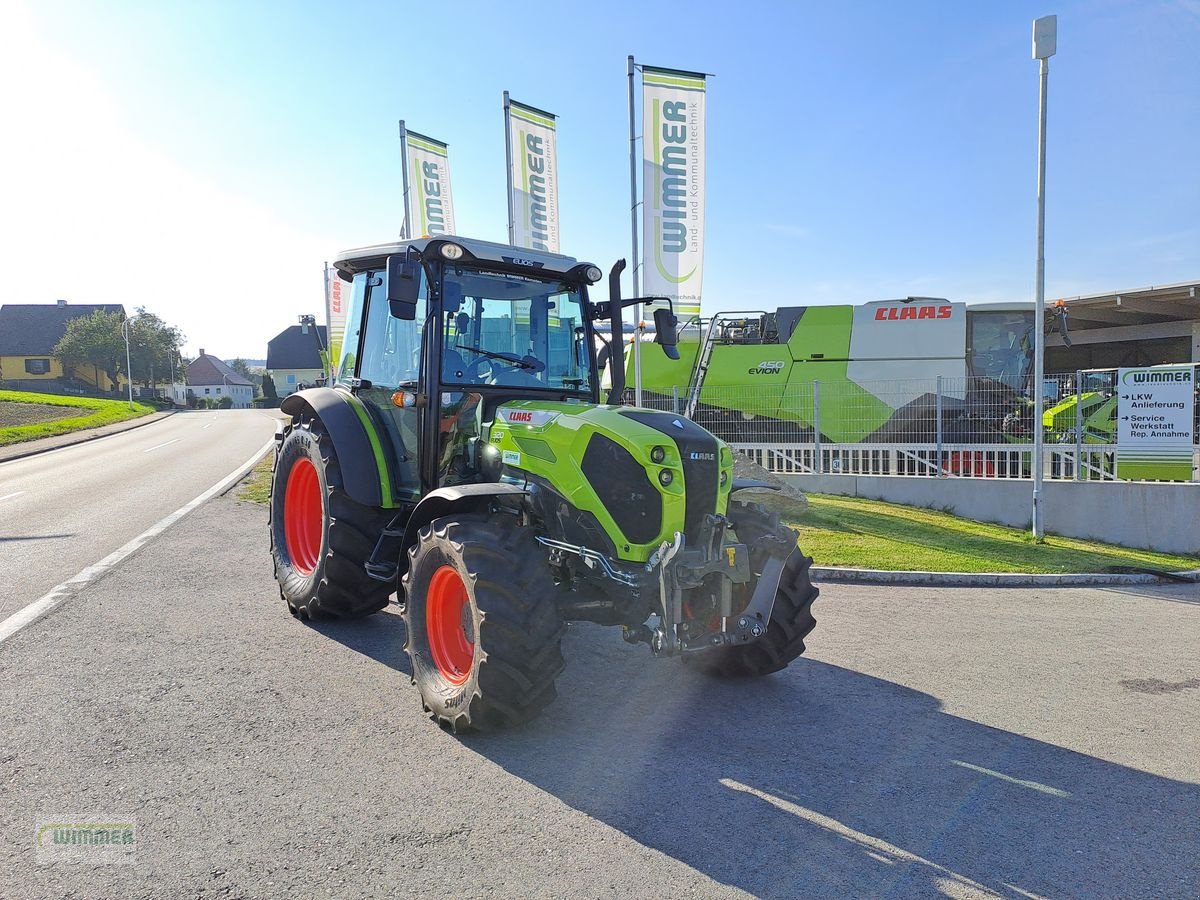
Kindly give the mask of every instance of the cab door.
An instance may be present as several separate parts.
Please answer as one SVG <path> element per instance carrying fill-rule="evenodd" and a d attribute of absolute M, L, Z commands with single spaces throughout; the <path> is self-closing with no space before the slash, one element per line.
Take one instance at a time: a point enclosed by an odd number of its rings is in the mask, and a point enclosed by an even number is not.
<path fill-rule="evenodd" d="M 344 346 L 343 364 L 339 369 L 339 381 L 349 386 L 366 407 L 381 433 L 386 435 L 392 458 L 391 474 L 394 500 L 416 500 L 421 492 L 419 460 L 424 424 L 423 410 L 413 406 L 397 406 L 392 397 L 399 391 L 415 396 L 425 392 L 421 374 L 422 340 L 427 308 L 427 289 L 423 273 L 415 319 L 411 320 L 396 319 L 390 315 L 386 287 L 386 268 L 356 274 Z"/>

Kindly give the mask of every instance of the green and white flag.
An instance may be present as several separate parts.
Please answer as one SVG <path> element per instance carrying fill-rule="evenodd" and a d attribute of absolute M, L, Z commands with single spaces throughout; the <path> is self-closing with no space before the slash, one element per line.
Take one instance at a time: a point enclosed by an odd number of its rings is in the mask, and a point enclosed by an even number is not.
<path fill-rule="evenodd" d="M 408 130 L 402 130 L 402 138 L 407 190 L 406 235 L 411 238 L 455 233 L 452 193 L 448 163 L 448 145 Z"/>
<path fill-rule="evenodd" d="M 505 91 L 506 134 L 509 145 L 509 168 L 508 177 L 510 232 L 510 242 L 516 246 L 552 252 L 560 252 L 556 138 L 556 118 L 553 114 L 510 100 Z"/>
<path fill-rule="evenodd" d="M 1118 369 L 1118 452 L 1117 477 L 1126 480 L 1190 481 L 1192 477 L 1195 381 L 1196 369 L 1189 365 Z"/>
<path fill-rule="evenodd" d="M 675 300 L 674 312 L 681 320 L 700 311 L 703 268 L 705 159 L 705 75 L 643 65 L 643 169 L 642 176 L 643 230 L 642 291 L 647 295 L 665 295 Z"/>

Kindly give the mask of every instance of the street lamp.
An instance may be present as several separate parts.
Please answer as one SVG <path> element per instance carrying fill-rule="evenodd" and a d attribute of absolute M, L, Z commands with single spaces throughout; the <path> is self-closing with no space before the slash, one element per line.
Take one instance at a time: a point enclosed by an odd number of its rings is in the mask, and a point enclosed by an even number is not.
<path fill-rule="evenodd" d="M 1034 398 L 1033 491 L 1032 528 L 1034 540 L 1040 540 L 1044 533 L 1044 525 L 1042 504 L 1044 432 L 1043 419 L 1044 395 L 1043 389 L 1045 340 L 1044 263 L 1045 178 L 1046 125 L 1048 59 L 1056 53 L 1057 16 L 1049 15 L 1033 21 L 1033 58 L 1039 60 L 1040 78 L 1037 195 L 1037 251 L 1036 274 Z"/>
<path fill-rule="evenodd" d="M 130 356 L 130 325 L 138 316 L 128 317 L 122 321 L 122 331 L 126 347 L 127 363 L 127 379 L 129 406 L 130 410 L 134 409 L 132 387 L 132 376 Z"/>

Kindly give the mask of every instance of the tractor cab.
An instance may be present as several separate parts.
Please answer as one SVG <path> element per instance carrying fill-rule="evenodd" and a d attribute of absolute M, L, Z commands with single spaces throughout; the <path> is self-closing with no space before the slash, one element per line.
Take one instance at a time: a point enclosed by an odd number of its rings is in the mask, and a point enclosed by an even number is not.
<path fill-rule="evenodd" d="M 392 494 L 395 500 L 414 500 L 435 487 L 481 480 L 483 424 L 494 420 L 497 405 L 518 399 L 595 403 L 598 390 L 588 286 L 601 278 L 599 267 L 564 256 L 455 237 L 436 237 L 347 251 L 334 262 L 340 277 L 352 284 L 345 339 L 337 365 L 337 384 L 359 396 L 390 444 Z"/>

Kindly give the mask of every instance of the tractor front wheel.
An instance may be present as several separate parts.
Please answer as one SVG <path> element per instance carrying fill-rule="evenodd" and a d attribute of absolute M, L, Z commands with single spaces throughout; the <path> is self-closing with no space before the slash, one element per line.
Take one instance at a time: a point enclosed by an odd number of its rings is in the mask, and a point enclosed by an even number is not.
<path fill-rule="evenodd" d="M 381 512 L 352 501 L 344 491 L 340 466 L 332 441 L 319 420 L 306 418 L 294 421 L 284 437 L 275 462 L 269 508 L 271 551 L 280 592 L 293 615 L 303 619 L 326 617 L 355 618 L 374 613 L 386 605 L 393 587 L 370 578 L 363 567 L 373 550 L 378 531 L 383 527 Z"/>
<path fill-rule="evenodd" d="M 402 580 L 406 598 L 404 617 L 407 633 L 406 649 L 423 705 L 439 723 L 455 732 L 491 729 L 519 724 L 535 718 L 556 696 L 554 680 L 564 666 L 560 647 L 564 624 L 558 612 L 553 581 L 531 536 L 510 517 L 472 513 L 440 517 L 421 529 Z"/>

